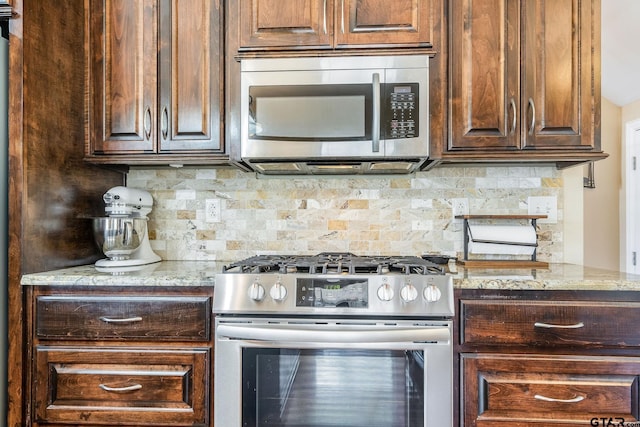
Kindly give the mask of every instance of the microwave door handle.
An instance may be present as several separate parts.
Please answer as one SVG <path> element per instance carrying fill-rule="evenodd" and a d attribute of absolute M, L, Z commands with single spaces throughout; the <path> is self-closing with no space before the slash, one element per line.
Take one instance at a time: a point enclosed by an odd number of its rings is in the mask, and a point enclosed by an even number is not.
<path fill-rule="evenodd" d="M 372 81 L 373 107 L 372 130 L 372 152 L 380 152 L 380 116 L 381 112 L 380 91 L 380 75 L 374 72 Z"/>

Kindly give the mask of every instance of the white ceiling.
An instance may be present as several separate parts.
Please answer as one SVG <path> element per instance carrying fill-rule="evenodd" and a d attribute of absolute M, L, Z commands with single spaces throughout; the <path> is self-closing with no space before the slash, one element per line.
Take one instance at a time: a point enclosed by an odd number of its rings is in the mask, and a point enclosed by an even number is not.
<path fill-rule="evenodd" d="M 640 100 L 640 0 L 601 0 L 602 8 L 602 38 L 601 42 L 602 58 L 602 96 L 619 106 L 624 106 L 630 103 Z"/>

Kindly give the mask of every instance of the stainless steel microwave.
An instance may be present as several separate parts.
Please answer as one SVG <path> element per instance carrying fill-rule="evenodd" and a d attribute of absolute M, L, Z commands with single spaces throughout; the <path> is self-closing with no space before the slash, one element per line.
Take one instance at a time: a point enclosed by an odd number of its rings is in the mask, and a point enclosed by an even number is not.
<path fill-rule="evenodd" d="M 255 171 L 267 174 L 343 174 L 366 173 L 410 173 L 420 168 L 429 156 L 428 69 L 429 57 L 424 55 L 403 55 L 399 56 L 366 56 L 244 59 L 241 64 L 241 160 Z"/>

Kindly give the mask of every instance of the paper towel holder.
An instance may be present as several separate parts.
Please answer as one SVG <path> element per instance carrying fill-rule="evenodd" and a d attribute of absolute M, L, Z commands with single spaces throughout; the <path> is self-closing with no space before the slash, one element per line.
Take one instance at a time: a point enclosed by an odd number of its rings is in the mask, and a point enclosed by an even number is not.
<path fill-rule="evenodd" d="M 548 268 L 549 263 L 536 260 L 537 242 L 530 259 L 526 260 L 522 259 L 510 259 L 500 260 L 496 259 L 486 260 L 469 260 L 469 242 L 470 238 L 469 231 L 469 220 L 526 220 L 530 221 L 532 227 L 536 230 L 537 220 L 547 218 L 547 215 L 456 215 L 455 219 L 463 219 L 464 237 L 464 249 L 463 258 L 456 261 L 460 264 L 466 267 L 499 268 Z"/>

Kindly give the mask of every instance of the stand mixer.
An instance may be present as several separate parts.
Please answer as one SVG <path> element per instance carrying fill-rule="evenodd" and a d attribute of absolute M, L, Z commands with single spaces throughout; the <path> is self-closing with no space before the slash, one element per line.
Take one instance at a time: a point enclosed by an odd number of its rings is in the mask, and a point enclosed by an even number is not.
<path fill-rule="evenodd" d="M 110 188 L 103 196 L 105 204 L 105 213 L 109 216 L 93 218 L 93 230 L 96 243 L 100 249 L 108 258 L 99 260 L 95 263 L 95 267 L 119 268 L 145 265 L 161 261 L 160 257 L 153 252 L 149 242 L 147 230 L 147 215 L 152 211 L 153 199 L 149 193 L 143 190 L 121 186 Z"/>

